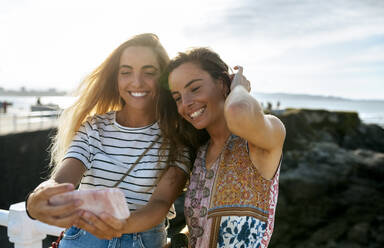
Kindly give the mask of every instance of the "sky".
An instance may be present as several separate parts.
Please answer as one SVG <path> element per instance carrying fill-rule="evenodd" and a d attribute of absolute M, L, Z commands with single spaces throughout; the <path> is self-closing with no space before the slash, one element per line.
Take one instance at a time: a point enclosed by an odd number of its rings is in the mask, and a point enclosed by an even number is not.
<path fill-rule="evenodd" d="M 149 32 L 156 33 L 171 57 L 191 47 L 207 46 L 216 51 L 231 66 L 240 65 L 244 66 L 244 74 L 251 82 L 253 92 L 274 93 L 286 93 L 336 96 L 357 99 L 384 99 L 384 1 L 377 0 L 208 0 L 172 1 L 168 0 L 146 1 L 112 0 L 105 1 L 95 0 L 0 0 L 0 87 L 7 89 L 18 89 L 22 87 L 29 89 L 43 90 L 49 88 L 70 91 L 74 90 L 84 77 L 100 64 L 116 47 L 135 34 Z"/>

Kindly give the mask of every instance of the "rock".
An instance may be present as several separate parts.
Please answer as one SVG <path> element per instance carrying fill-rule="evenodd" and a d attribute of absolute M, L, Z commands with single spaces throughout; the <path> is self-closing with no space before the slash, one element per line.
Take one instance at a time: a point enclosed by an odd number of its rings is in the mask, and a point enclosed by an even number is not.
<path fill-rule="evenodd" d="M 368 125 L 361 123 L 356 113 L 305 110 L 290 110 L 281 117 L 287 129 L 287 136 L 280 179 L 280 190 L 276 216 L 275 230 L 269 247 L 384 247 L 383 231 L 384 227 L 384 142 L 384 130 L 376 125 Z"/>
<path fill-rule="evenodd" d="M 368 244 L 369 240 L 369 230 L 370 224 L 365 222 L 361 222 L 363 223 L 358 223 L 353 226 L 352 227 L 348 232 L 347 237 L 348 240 L 354 243 Z"/>

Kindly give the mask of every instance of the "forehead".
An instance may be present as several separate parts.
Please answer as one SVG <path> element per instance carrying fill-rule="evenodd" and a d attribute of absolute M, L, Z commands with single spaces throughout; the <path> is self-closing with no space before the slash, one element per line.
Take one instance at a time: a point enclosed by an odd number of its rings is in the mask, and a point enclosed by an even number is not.
<path fill-rule="evenodd" d="M 144 65 L 152 65 L 156 67 L 157 68 L 159 68 L 159 65 L 156 56 L 154 52 L 151 48 L 139 46 L 130 46 L 132 47 L 127 47 L 123 52 L 120 58 L 120 65 L 128 65 L 135 68 L 136 67 L 140 67 Z"/>
<path fill-rule="evenodd" d="M 204 70 L 198 65 L 194 63 L 188 62 L 179 66 L 172 71 L 169 76 L 169 85 L 171 89 L 176 88 L 183 87 L 192 80 L 199 79 L 205 79 L 210 77 L 209 73 Z"/>

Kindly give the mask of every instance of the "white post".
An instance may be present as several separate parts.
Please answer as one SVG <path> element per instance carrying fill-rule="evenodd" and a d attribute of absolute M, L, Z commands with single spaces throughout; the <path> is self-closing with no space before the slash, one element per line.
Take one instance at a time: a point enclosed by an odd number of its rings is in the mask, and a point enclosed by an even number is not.
<path fill-rule="evenodd" d="M 40 232 L 36 229 L 34 221 L 27 216 L 25 209 L 25 202 L 21 202 L 16 204 L 11 205 L 9 212 L 8 221 L 8 232 L 9 240 L 15 244 L 14 248 L 42 248 L 42 240 L 46 238 L 46 234 Z"/>

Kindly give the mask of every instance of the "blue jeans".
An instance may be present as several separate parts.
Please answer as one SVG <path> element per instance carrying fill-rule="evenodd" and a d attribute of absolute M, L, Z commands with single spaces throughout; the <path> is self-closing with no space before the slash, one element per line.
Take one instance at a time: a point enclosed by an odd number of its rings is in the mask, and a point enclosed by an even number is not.
<path fill-rule="evenodd" d="M 114 238 L 111 240 L 106 240 L 100 239 L 89 233 L 84 230 L 80 229 L 76 227 L 72 227 L 65 231 L 64 237 L 62 239 L 59 244 L 59 248 L 126 248 L 158 248 L 162 247 L 166 244 L 166 240 L 167 236 L 164 222 L 147 231 L 138 233 L 124 234 L 119 238 Z"/>

